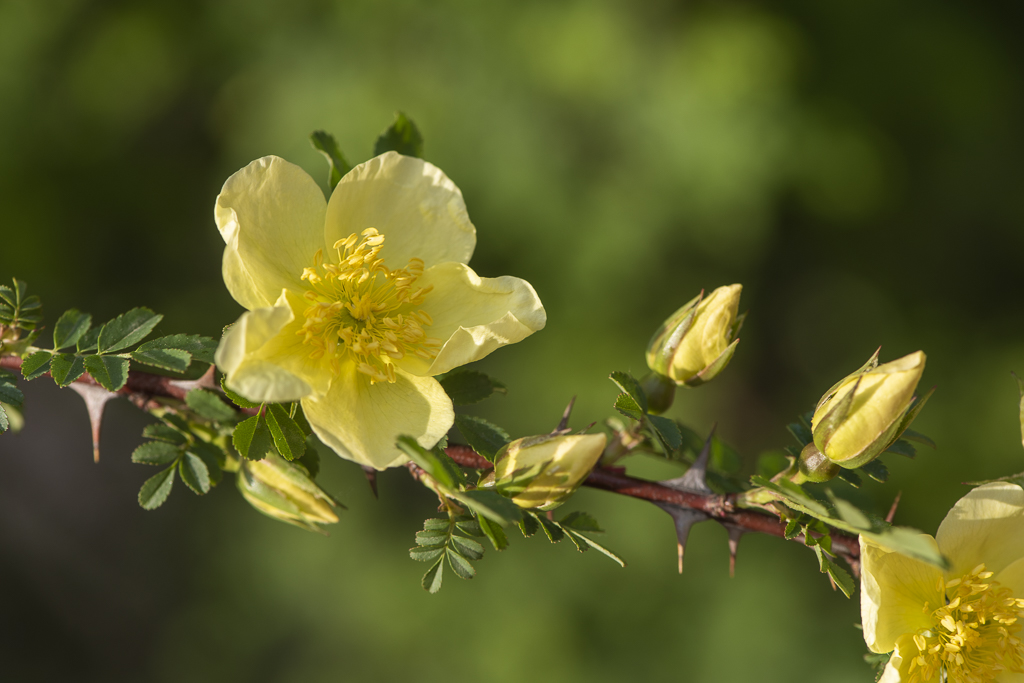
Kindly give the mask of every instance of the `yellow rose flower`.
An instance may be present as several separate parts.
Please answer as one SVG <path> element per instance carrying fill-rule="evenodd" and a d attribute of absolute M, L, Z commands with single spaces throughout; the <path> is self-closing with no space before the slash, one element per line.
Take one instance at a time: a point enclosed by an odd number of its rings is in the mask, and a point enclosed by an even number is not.
<path fill-rule="evenodd" d="M 1024 680 L 1024 645 L 1020 637 L 1024 607 L 1024 490 L 1014 484 L 998 483 L 977 487 L 957 502 L 940 525 L 936 537 L 927 536 L 949 560 L 952 568 L 948 572 L 899 554 L 861 537 L 861 610 L 865 641 L 872 651 L 880 653 L 894 651 L 881 679 L 883 683 L 979 682 L 983 681 L 1014 682 Z"/>
<path fill-rule="evenodd" d="M 327 203 L 318 185 L 299 167 L 273 155 L 255 161 L 228 178 L 217 200 L 214 215 L 224 241 L 223 276 L 230 294 L 248 311 L 227 331 L 217 351 L 216 360 L 229 388 L 257 403 L 299 401 L 315 434 L 342 457 L 382 470 L 408 460 L 394 445 L 397 435 L 410 434 L 429 449 L 448 431 L 454 420 L 452 403 L 433 376 L 481 358 L 501 346 L 519 341 L 545 326 L 546 313 L 530 283 L 514 277 L 482 278 L 466 265 L 475 249 L 475 229 L 468 217 L 460 190 L 438 168 L 422 160 L 388 152 L 354 168 L 340 181 Z"/>

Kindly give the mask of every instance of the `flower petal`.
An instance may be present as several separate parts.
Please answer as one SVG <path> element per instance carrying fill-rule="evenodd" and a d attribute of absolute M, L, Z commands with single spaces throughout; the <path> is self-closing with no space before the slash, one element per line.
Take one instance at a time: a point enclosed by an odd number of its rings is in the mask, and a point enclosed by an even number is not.
<path fill-rule="evenodd" d="M 321 398 L 307 398 L 302 401 L 303 410 L 313 430 L 322 441 L 344 458 L 382 470 L 404 463 L 408 459 L 395 445 L 398 436 L 405 434 L 413 436 L 426 448 L 433 447 L 454 423 L 453 404 L 436 380 L 408 375 L 399 369 L 396 382 L 371 384 L 367 376 L 356 371 L 352 362 L 343 365 L 340 373 L 334 380 L 328 393 Z"/>
<path fill-rule="evenodd" d="M 216 201 L 215 219 L 226 245 L 222 267 L 224 279 L 230 293 L 241 305 L 250 310 L 272 305 L 283 288 L 301 289 L 300 277 L 304 268 L 311 265 L 316 251 L 324 248 L 324 229 L 326 202 L 319 187 L 301 168 L 278 157 L 269 156 L 258 159 L 229 177 Z"/>
<path fill-rule="evenodd" d="M 427 296 L 421 308 L 433 318 L 433 324 L 426 328 L 427 335 L 441 340 L 445 343 L 432 363 L 408 354 L 398 365 L 404 369 L 417 375 L 435 375 L 482 358 L 501 346 L 520 341 L 546 325 L 546 313 L 533 287 L 526 281 L 515 277 L 481 278 L 468 266 L 456 263 L 445 263 L 429 268 L 417 282 L 417 286 L 432 286 L 433 290 Z"/>
<path fill-rule="evenodd" d="M 956 503 L 940 525 L 936 537 L 941 551 L 952 563 L 951 575 L 955 576 L 968 572 L 980 563 L 984 563 L 988 570 L 998 573 L 1020 558 L 1024 557 L 1024 491 L 1018 485 L 1007 483 L 994 483 L 975 488 Z"/>
<path fill-rule="evenodd" d="M 892 551 L 861 536 L 861 613 L 865 642 L 873 652 L 887 652 L 893 650 L 899 637 L 931 626 L 930 611 L 924 612 L 925 602 L 935 608 L 944 603 L 944 597 L 937 584 L 942 577 L 940 570 L 930 565 Z"/>
<path fill-rule="evenodd" d="M 215 355 L 216 366 L 226 375 L 226 385 L 246 398 L 255 402 L 280 402 L 297 400 L 310 393 L 311 387 L 304 380 L 280 366 L 260 357 L 259 352 L 295 319 L 287 303 L 275 306 L 255 309 L 242 315 L 237 322 L 228 329 L 221 341 Z"/>
<path fill-rule="evenodd" d="M 1024 597 L 1024 558 L 1020 558 L 1004 568 L 993 577 L 995 581 L 1010 589 L 1015 597 Z"/>
<path fill-rule="evenodd" d="M 884 670 L 878 683 L 899 683 L 910 680 L 910 665 L 912 661 L 920 652 L 913 640 L 912 634 L 905 634 L 898 639 L 891 657 Z M 919 681 L 921 683 L 938 683 L 940 674 L 936 673 L 931 679 Z"/>
<path fill-rule="evenodd" d="M 412 257 L 422 259 L 426 267 L 449 261 L 465 263 L 471 258 L 476 242 L 475 228 L 469 219 L 461 192 L 440 169 L 420 159 L 388 152 L 355 167 L 343 177 L 333 192 L 327 210 L 325 240 L 328 247 L 354 233 L 358 234 L 368 228 L 375 228 L 386 238 L 380 255 L 389 268 L 403 268 Z"/>

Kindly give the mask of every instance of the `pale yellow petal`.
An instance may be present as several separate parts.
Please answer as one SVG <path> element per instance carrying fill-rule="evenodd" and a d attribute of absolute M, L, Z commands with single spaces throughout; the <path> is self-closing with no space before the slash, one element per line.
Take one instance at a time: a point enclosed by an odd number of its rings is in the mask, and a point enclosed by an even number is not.
<path fill-rule="evenodd" d="M 433 324 L 426 328 L 427 335 L 443 342 L 442 348 L 432 362 L 408 355 L 399 364 L 404 369 L 417 375 L 435 375 L 482 358 L 501 346 L 517 342 L 543 328 L 546 322 L 546 313 L 534 289 L 528 282 L 515 277 L 481 278 L 470 267 L 456 263 L 443 263 L 427 270 L 416 285 L 433 287 L 421 307 L 431 316 Z"/>
<path fill-rule="evenodd" d="M 407 459 L 395 446 L 397 437 L 404 434 L 415 437 L 423 447 L 433 447 L 452 425 L 454 420 L 452 403 L 436 380 L 408 375 L 399 369 L 396 382 L 371 384 L 368 377 L 356 371 L 352 363 L 346 363 L 323 398 L 308 398 L 302 401 L 303 410 L 313 430 L 322 441 L 344 458 L 381 470 L 404 463 Z"/>
<path fill-rule="evenodd" d="M 228 329 L 221 341 L 215 355 L 216 366 L 225 374 L 227 386 L 252 401 L 261 402 L 267 401 L 278 402 L 297 400 L 310 393 L 311 387 L 301 378 L 281 367 L 260 357 L 259 352 L 285 328 L 293 321 L 292 310 L 285 304 L 276 306 L 259 308 L 242 315 L 237 322 Z"/>
<path fill-rule="evenodd" d="M 927 602 L 932 611 L 944 602 L 944 597 L 937 584 L 942 577 L 940 570 L 931 565 L 900 555 L 861 536 L 861 613 L 864 638 L 870 650 L 881 653 L 893 650 L 899 637 L 931 626 L 930 611 L 924 609 Z"/>
<path fill-rule="evenodd" d="M 1020 558 L 1024 557 L 1024 491 L 1018 485 L 1007 483 L 994 483 L 975 488 L 955 504 L 940 525 L 936 537 L 941 551 L 952 563 L 951 575 L 955 576 L 968 572 L 983 562 L 988 570 L 998 573 Z"/>
<path fill-rule="evenodd" d="M 912 634 L 906 634 L 898 639 L 891 657 L 878 683 L 903 683 L 910 680 L 910 662 L 921 652 L 913 642 Z M 940 674 L 936 673 L 932 678 L 919 681 L 919 683 L 938 683 Z"/>
<path fill-rule="evenodd" d="M 386 238 L 380 255 L 389 268 L 403 268 L 411 258 L 420 258 L 427 267 L 449 261 L 467 263 L 473 254 L 476 241 L 475 228 L 469 219 L 461 192 L 440 169 L 422 160 L 388 152 L 357 166 L 344 176 L 335 189 L 328 204 L 325 238 L 329 246 L 353 233 L 358 234 L 369 228 L 375 228 Z"/>
<path fill-rule="evenodd" d="M 284 288 L 301 289 L 300 277 L 305 267 L 310 266 L 317 250 L 323 249 L 326 202 L 319 187 L 301 168 L 278 157 L 269 156 L 254 161 L 228 178 L 216 202 L 215 219 L 226 245 L 222 266 L 225 283 L 235 300 L 249 310 L 272 305 Z"/>

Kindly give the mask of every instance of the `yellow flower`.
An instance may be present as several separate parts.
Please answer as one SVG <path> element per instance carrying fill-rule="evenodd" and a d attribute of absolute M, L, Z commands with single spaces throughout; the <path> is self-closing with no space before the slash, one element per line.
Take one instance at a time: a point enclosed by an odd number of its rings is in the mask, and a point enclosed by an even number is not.
<path fill-rule="evenodd" d="M 389 152 L 356 167 L 341 180 L 327 203 L 316 183 L 301 168 L 272 155 L 253 162 L 228 178 L 216 202 L 215 219 L 226 244 L 222 271 L 229 293 L 248 311 L 224 335 L 215 358 L 230 388 L 254 402 L 300 402 L 316 436 L 344 458 L 380 469 L 404 463 L 407 458 L 394 446 L 397 435 L 412 434 L 425 447 L 432 447 L 453 425 L 453 405 L 433 376 L 483 357 L 500 346 L 522 340 L 545 325 L 546 314 L 531 284 L 515 277 L 481 278 L 467 266 L 477 240 L 460 191 L 435 165 Z"/>
<path fill-rule="evenodd" d="M 508 444 L 496 457 L 494 472 L 487 478 L 499 488 L 516 487 L 512 499 L 519 507 L 549 510 L 558 507 L 582 484 L 603 453 L 607 440 L 604 434 L 587 435 L 539 436 L 522 438 Z"/>
<path fill-rule="evenodd" d="M 885 683 L 977 682 L 986 681 L 1014 682 L 1024 680 L 1024 645 L 1020 637 L 1024 607 L 1024 490 L 1015 484 L 998 483 L 977 487 L 956 503 L 941 524 L 935 539 L 925 535 L 949 560 L 952 568 L 946 572 L 861 538 L 861 606 L 864 637 L 870 650 L 880 653 L 894 651 L 881 680 Z"/>

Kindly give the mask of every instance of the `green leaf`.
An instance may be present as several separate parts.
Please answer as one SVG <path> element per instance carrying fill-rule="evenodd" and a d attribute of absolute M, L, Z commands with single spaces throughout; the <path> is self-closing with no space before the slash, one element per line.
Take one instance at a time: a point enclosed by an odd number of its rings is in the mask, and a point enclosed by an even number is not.
<path fill-rule="evenodd" d="M 813 441 L 813 436 L 811 430 L 801 421 L 788 424 L 787 429 L 797 442 L 802 446 L 804 446 Z"/>
<path fill-rule="evenodd" d="M 889 473 L 887 468 L 881 461 L 876 459 L 864 464 L 858 469 L 872 479 L 881 483 L 885 483 L 887 481 Z"/>
<path fill-rule="evenodd" d="M 183 482 L 198 495 L 206 494 L 210 489 L 210 480 L 209 471 L 206 465 L 202 459 L 193 453 L 186 452 L 183 457 L 179 462 L 179 473 Z"/>
<path fill-rule="evenodd" d="M 755 475 L 750 478 L 753 485 L 763 487 L 781 495 L 787 503 L 800 511 L 806 512 L 816 517 L 830 517 L 828 510 L 820 501 L 814 499 L 800 486 L 786 479 L 781 479 L 777 482 L 773 482 L 760 476 Z"/>
<path fill-rule="evenodd" d="M 64 387 L 81 377 L 85 370 L 85 357 L 80 355 L 61 353 L 53 355 L 50 365 L 50 370 L 51 376 L 59 387 Z"/>
<path fill-rule="evenodd" d="M 209 443 L 197 438 L 188 448 L 187 452 L 200 458 L 205 464 L 207 468 L 211 487 L 219 484 L 222 478 L 222 468 L 226 461 L 226 455 L 221 448 L 211 443 Z"/>
<path fill-rule="evenodd" d="M 313 434 L 306 436 L 306 449 L 304 455 L 295 461 L 305 467 L 309 473 L 311 479 L 315 479 L 319 473 L 320 469 L 320 454 L 317 446 L 319 439 Z"/>
<path fill-rule="evenodd" d="M 638 407 L 641 412 L 646 413 L 648 409 L 647 398 L 645 393 L 636 379 L 629 374 L 624 372 L 616 371 L 610 374 L 610 379 L 624 392 L 633 398 Z"/>
<path fill-rule="evenodd" d="M 837 477 L 843 480 L 855 488 L 859 488 L 861 486 L 862 482 L 861 478 L 854 472 L 852 470 L 848 470 L 844 468 L 840 468 Z"/>
<path fill-rule="evenodd" d="M 570 530 L 566 530 L 572 541 L 579 540 L 608 557 L 622 567 L 626 567 L 626 563 L 622 558 L 612 551 L 588 537 L 582 534 Z"/>
<path fill-rule="evenodd" d="M 495 550 L 500 551 L 505 549 L 509 544 L 508 539 L 503 529 L 498 524 L 491 522 L 486 516 L 480 515 L 477 517 L 481 530 L 490 541 Z"/>
<path fill-rule="evenodd" d="M 31 380 L 43 375 L 48 371 L 50 362 L 52 357 L 51 353 L 47 351 L 37 351 L 22 361 L 21 369 L 24 379 Z"/>
<path fill-rule="evenodd" d="M 238 418 L 235 410 L 221 400 L 215 393 L 199 388 L 194 388 L 186 394 L 185 401 L 188 406 L 201 417 L 218 422 L 229 422 Z"/>
<path fill-rule="evenodd" d="M 192 357 L 189 352 L 177 349 L 154 349 L 144 350 L 140 348 L 131 353 L 131 358 L 143 364 L 175 372 L 184 372 L 191 365 Z"/>
<path fill-rule="evenodd" d="M 138 446 L 133 452 L 131 458 L 133 462 L 142 464 L 157 465 L 167 465 L 177 460 L 181 455 L 181 450 L 179 446 L 162 441 L 150 441 Z"/>
<path fill-rule="evenodd" d="M 456 574 L 458 576 L 463 579 L 471 579 L 475 577 L 476 571 L 467 559 L 451 548 L 448 548 L 446 554 L 448 559 L 449 565 Z"/>
<path fill-rule="evenodd" d="M 151 477 L 145 481 L 140 490 L 138 498 L 140 506 L 147 510 L 152 510 L 157 508 L 164 503 L 173 488 L 175 467 L 172 466 Z"/>
<path fill-rule="evenodd" d="M 586 512 L 580 511 L 574 511 L 562 518 L 559 522 L 563 527 L 580 531 L 599 532 L 603 532 L 595 518 Z"/>
<path fill-rule="evenodd" d="M 623 415 L 637 421 L 641 421 L 645 417 L 641 407 L 633 397 L 628 394 L 624 393 L 618 396 L 614 404 L 614 408 Z"/>
<path fill-rule="evenodd" d="M 835 584 L 843 593 L 847 598 L 851 597 L 855 589 L 855 585 L 851 576 L 828 557 L 820 545 L 814 545 L 813 548 L 818 558 L 819 562 L 820 571 L 829 575 Z"/>
<path fill-rule="evenodd" d="M 787 522 L 784 532 L 784 537 L 787 541 L 793 539 L 801 530 L 801 526 L 796 518 L 790 518 Z"/>
<path fill-rule="evenodd" d="M 646 418 L 654 428 L 660 438 L 668 448 L 669 451 L 675 451 L 682 445 L 682 436 L 677 424 L 674 420 L 656 415 L 647 415 Z"/>
<path fill-rule="evenodd" d="M 221 387 L 227 397 L 240 408 L 248 409 L 257 408 L 262 404 L 255 402 L 249 401 L 226 386 L 225 381 L 225 377 L 222 377 L 221 382 Z"/>
<path fill-rule="evenodd" d="M 907 441 L 899 438 L 887 447 L 886 452 L 898 454 L 913 459 L 916 455 L 916 450 L 913 445 Z"/>
<path fill-rule="evenodd" d="M 236 425 L 232 435 L 232 443 L 237 452 L 244 458 L 251 460 L 263 460 L 267 454 L 273 450 L 273 442 L 270 432 L 261 416 L 257 415 L 244 420 Z"/>
<path fill-rule="evenodd" d="M 331 191 L 335 188 L 342 177 L 351 170 L 351 166 L 344 157 L 336 140 L 331 134 L 321 130 L 313 132 L 310 137 L 311 144 L 315 149 L 323 154 L 329 165 L 329 175 L 328 180 Z"/>
<path fill-rule="evenodd" d="M 284 407 L 278 404 L 271 404 L 266 414 L 267 423 L 278 451 L 287 461 L 302 457 L 305 451 L 305 436 L 297 424 L 288 414 Z"/>
<path fill-rule="evenodd" d="M 478 560 L 482 558 L 484 553 L 484 547 L 478 542 L 472 539 L 452 535 L 451 540 L 451 544 L 457 552 L 466 558 L 472 561 Z"/>
<path fill-rule="evenodd" d="M 75 309 L 70 309 L 62 314 L 54 326 L 53 338 L 55 351 L 75 345 L 91 327 L 91 315 L 79 311 Z"/>
<path fill-rule="evenodd" d="M 211 364 L 214 362 L 214 355 L 218 345 L 217 341 L 209 337 L 192 334 L 175 334 L 151 340 L 140 345 L 136 351 L 146 352 L 171 349 L 184 351 L 190 354 L 192 358 L 198 361 Z"/>
<path fill-rule="evenodd" d="M 437 547 L 446 545 L 450 536 L 450 529 L 446 523 L 445 529 L 428 529 L 416 532 L 415 537 L 416 542 L 419 546 L 432 547 Z"/>
<path fill-rule="evenodd" d="M 443 557 L 439 557 L 435 563 L 426 573 L 421 580 L 421 584 L 429 593 L 434 594 L 440 590 L 443 579 Z"/>
<path fill-rule="evenodd" d="M 101 327 L 92 327 L 80 338 L 76 345 L 77 352 L 95 351 L 99 335 L 102 329 Z"/>
<path fill-rule="evenodd" d="M 929 446 L 934 449 L 938 447 L 933 440 L 927 436 L 914 430 L 908 429 L 902 433 L 901 438 L 905 440 L 915 442 Z"/>
<path fill-rule="evenodd" d="M 409 550 L 410 557 L 414 560 L 424 562 L 430 562 L 434 561 L 444 553 L 445 549 L 442 547 L 425 547 L 417 546 Z"/>
<path fill-rule="evenodd" d="M 450 520 L 441 518 L 431 518 L 424 521 L 424 530 L 437 530 L 442 529 L 447 530 L 451 525 Z"/>
<path fill-rule="evenodd" d="M 407 156 L 423 158 L 423 138 L 414 123 L 401 112 L 397 112 L 394 123 L 380 135 L 375 144 L 374 155 L 377 156 L 388 151 L 394 151 Z"/>
<path fill-rule="evenodd" d="M 459 368 L 448 373 L 438 378 L 443 389 L 456 406 L 474 404 L 487 398 L 495 392 L 505 393 L 506 389 L 504 385 L 485 374 L 477 371 Z"/>
<path fill-rule="evenodd" d="M 162 320 L 163 316 L 143 307 L 139 307 L 120 315 L 103 326 L 98 336 L 97 345 L 98 353 L 104 354 L 122 350 L 144 339 L 155 327 Z"/>
<path fill-rule="evenodd" d="M 564 530 L 556 523 L 539 514 L 531 513 L 535 520 L 539 523 L 541 528 L 551 543 L 556 543 L 562 540 L 565 534 Z"/>
<path fill-rule="evenodd" d="M 464 504 L 477 514 L 485 516 L 503 526 L 511 522 L 518 522 L 522 517 L 522 510 L 512 501 L 493 491 L 480 489 L 461 492 L 452 492 L 450 495 L 460 502 Z"/>
<path fill-rule="evenodd" d="M 109 391 L 115 392 L 124 386 L 127 379 L 129 367 L 129 359 L 115 356 L 104 356 L 92 355 L 85 357 L 85 368 L 98 383 Z"/>
<path fill-rule="evenodd" d="M 23 405 L 24 397 L 23 392 L 14 385 L 4 381 L 0 381 L 0 402 L 6 403 L 19 408 Z"/>
<path fill-rule="evenodd" d="M 498 451 L 510 441 L 509 434 L 496 425 L 480 417 L 458 414 L 455 417 L 455 424 L 467 442 L 476 452 L 489 461 L 493 462 Z"/>
<path fill-rule="evenodd" d="M 456 485 L 456 478 L 453 474 L 442 462 L 438 454 L 423 448 L 413 437 L 402 435 L 397 439 L 396 446 L 439 484 L 446 489 L 454 489 Z"/>

